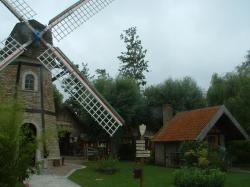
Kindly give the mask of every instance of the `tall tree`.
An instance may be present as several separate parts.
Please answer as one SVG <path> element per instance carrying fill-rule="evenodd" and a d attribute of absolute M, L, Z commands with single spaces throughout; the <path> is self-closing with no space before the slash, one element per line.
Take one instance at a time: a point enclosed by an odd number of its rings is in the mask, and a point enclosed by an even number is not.
<path fill-rule="evenodd" d="M 162 125 L 162 108 L 163 104 L 170 104 L 173 108 L 175 112 L 179 112 L 193 109 L 202 107 L 206 105 L 204 96 L 203 95 L 202 90 L 193 79 L 189 77 L 186 77 L 180 80 L 167 79 L 164 83 L 153 86 L 146 88 L 144 94 L 146 98 L 147 104 L 148 119 L 147 120 L 149 124 L 149 128 L 153 130 L 158 130 Z"/>
<path fill-rule="evenodd" d="M 205 106 L 205 100 L 203 96 L 202 90 L 193 79 L 189 77 L 185 77 L 185 78 L 179 80 L 167 79 L 164 83 L 156 85 L 157 86 L 151 86 L 145 89 L 144 95 L 145 95 L 148 103 L 152 106 L 160 106 L 164 104 L 171 104 L 174 109 L 178 112 L 186 110 L 188 110 L 200 107 Z"/>
<path fill-rule="evenodd" d="M 207 95 L 208 105 L 225 105 L 232 113 L 236 118 L 245 128 L 249 133 L 250 131 L 250 94 L 249 96 L 250 90 L 250 52 L 249 50 L 245 61 L 240 66 L 236 67 L 235 71 L 229 72 L 223 76 L 219 76 L 217 73 L 212 76 L 211 84 L 208 91 Z"/>
<path fill-rule="evenodd" d="M 94 80 L 93 84 L 95 87 L 107 100 L 117 111 L 124 119 L 125 120 L 127 125 L 131 127 L 135 127 L 140 123 L 142 119 L 140 115 L 142 110 L 144 109 L 140 109 L 143 107 L 143 97 L 140 91 L 140 89 L 135 80 L 128 77 L 119 76 L 114 79 L 113 78 L 104 76 L 105 77 L 100 77 Z"/>
<path fill-rule="evenodd" d="M 137 29 L 136 27 L 132 27 L 124 31 L 124 33 L 120 35 L 121 40 L 123 40 L 126 45 L 126 50 L 125 52 L 121 52 L 121 55 L 117 58 L 121 61 L 121 65 L 119 70 L 121 75 L 133 78 L 137 81 L 138 84 L 144 86 L 146 83 L 145 76 L 145 72 L 148 72 L 148 61 L 146 60 L 145 59 L 147 51 L 143 49 L 142 43 L 137 33 Z"/>

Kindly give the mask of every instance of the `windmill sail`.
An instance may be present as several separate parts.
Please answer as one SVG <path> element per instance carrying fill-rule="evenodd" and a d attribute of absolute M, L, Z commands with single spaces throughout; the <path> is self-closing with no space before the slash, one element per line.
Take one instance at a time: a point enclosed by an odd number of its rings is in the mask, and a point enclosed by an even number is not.
<path fill-rule="evenodd" d="M 2 41 L 0 44 L 0 71 L 10 63 L 23 53 L 27 44 L 22 45 L 17 41 L 13 38 L 12 37 L 8 37 L 7 39 Z"/>
<path fill-rule="evenodd" d="M 50 29 L 52 29 L 53 35 L 57 40 L 58 42 L 72 32 L 81 25 L 104 8 L 114 1 L 115 0 L 81 0 L 76 3 L 51 20 L 48 27 Z"/>
<path fill-rule="evenodd" d="M 23 0 L 0 0 L 15 16 L 20 20 L 18 21 L 24 21 L 32 19 L 36 14 L 36 12 Z"/>
<path fill-rule="evenodd" d="M 85 77 L 79 72 L 65 55 L 57 48 L 51 47 L 41 55 L 38 58 L 41 63 L 49 70 L 50 70 L 53 76 L 57 76 L 58 74 L 62 74 L 65 76 L 60 76 L 58 80 L 62 85 L 66 85 L 64 87 L 68 94 L 69 92 L 73 98 L 81 104 L 84 108 L 95 120 L 107 133 L 111 136 L 117 131 L 120 126 L 124 125 L 124 121 L 119 115 L 101 96 L 91 85 Z"/>
<path fill-rule="evenodd" d="M 90 18 L 112 2 L 115 0 L 80 0 L 63 12 L 51 20 L 47 28 L 37 34 L 35 30 L 28 20 L 32 18 L 35 14 L 35 13 L 24 0 L 0 0 L 20 21 L 25 23 L 28 28 L 30 29 L 37 39 L 44 43 L 49 48 L 37 58 L 52 74 L 54 80 L 58 80 L 67 92 L 70 93 L 73 98 L 81 104 L 84 108 L 107 133 L 111 136 L 117 131 L 119 127 L 125 124 L 123 119 L 119 115 L 97 91 L 93 87 L 83 75 L 79 72 L 65 55 L 57 48 L 51 46 L 42 38 L 46 31 L 51 29 L 55 38 L 59 41 L 85 22 Z M 10 37 L 8 39 L 2 42 L 2 49 L 0 51 L 0 71 L 24 52 L 25 48 L 33 42 L 34 38 L 26 43 L 25 44 L 21 44 L 14 39 Z"/>

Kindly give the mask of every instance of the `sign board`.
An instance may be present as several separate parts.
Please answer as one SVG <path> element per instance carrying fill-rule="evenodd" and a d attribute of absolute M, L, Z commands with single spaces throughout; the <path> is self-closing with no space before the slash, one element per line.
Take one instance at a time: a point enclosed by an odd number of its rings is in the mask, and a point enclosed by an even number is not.
<path fill-rule="evenodd" d="M 145 158 L 150 157 L 150 154 L 136 154 L 136 157 L 139 158 Z"/>
<path fill-rule="evenodd" d="M 145 150 L 145 140 L 136 140 L 136 150 Z"/>
<path fill-rule="evenodd" d="M 149 157 L 150 157 L 150 150 L 137 150 L 136 153 L 136 157 L 144 158 Z"/>
<path fill-rule="evenodd" d="M 145 147 L 145 144 L 136 144 L 136 147 Z"/>
<path fill-rule="evenodd" d="M 145 150 L 145 146 L 139 146 L 137 147 L 136 145 L 136 150 L 143 151 L 141 150 Z"/>
<path fill-rule="evenodd" d="M 136 144 L 145 144 L 145 140 L 136 140 Z"/>
<path fill-rule="evenodd" d="M 148 150 L 138 150 L 137 149 L 136 154 L 150 154 L 150 151 Z"/>
<path fill-rule="evenodd" d="M 139 158 L 143 158 L 150 157 L 150 152 L 149 150 L 145 150 L 145 140 L 136 140 L 136 157 Z"/>

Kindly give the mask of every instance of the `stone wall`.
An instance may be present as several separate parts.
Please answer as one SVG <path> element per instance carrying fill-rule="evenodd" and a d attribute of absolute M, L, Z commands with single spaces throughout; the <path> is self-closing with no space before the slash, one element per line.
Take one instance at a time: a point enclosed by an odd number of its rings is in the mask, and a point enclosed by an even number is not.
<path fill-rule="evenodd" d="M 44 85 L 43 83 L 44 89 L 43 87 L 44 93 L 43 93 L 44 95 L 44 109 L 50 111 L 55 112 L 54 100 L 53 95 L 52 78 L 50 72 L 44 68 L 43 75 L 44 81 L 43 79 Z"/>
<path fill-rule="evenodd" d="M 8 65 L 4 70 L 0 72 L 0 91 L 2 95 L 1 96 L 2 98 L 0 99 L 6 99 L 10 97 L 14 97 L 15 91 L 16 76 L 17 72 L 17 65 Z"/>
<path fill-rule="evenodd" d="M 59 159 L 60 157 L 60 152 L 59 148 L 58 139 L 56 123 L 56 117 L 51 115 L 45 115 L 45 131 L 48 132 L 47 145 L 46 145 L 49 152 L 49 159 Z"/>

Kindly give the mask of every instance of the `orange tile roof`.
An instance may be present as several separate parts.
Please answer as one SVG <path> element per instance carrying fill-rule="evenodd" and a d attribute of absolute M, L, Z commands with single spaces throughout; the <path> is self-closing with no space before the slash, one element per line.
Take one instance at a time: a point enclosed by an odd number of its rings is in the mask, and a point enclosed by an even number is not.
<path fill-rule="evenodd" d="M 160 129 L 155 135 L 152 140 L 152 141 L 156 142 L 177 141 L 192 140 L 196 140 L 196 139 L 201 132 L 207 125 L 208 123 L 213 117 L 220 109 L 220 106 L 214 106 L 216 107 L 211 107 L 205 108 L 189 111 L 179 113 L 171 120 L 170 120 L 168 124 Z"/>

